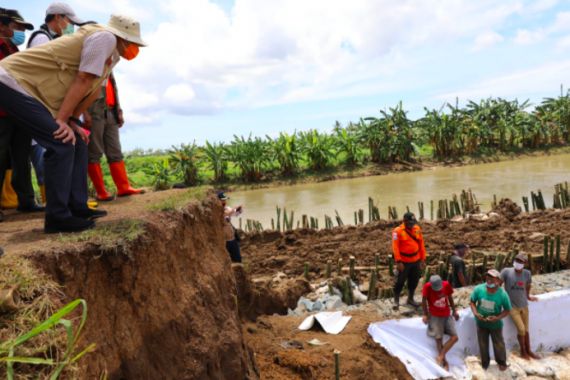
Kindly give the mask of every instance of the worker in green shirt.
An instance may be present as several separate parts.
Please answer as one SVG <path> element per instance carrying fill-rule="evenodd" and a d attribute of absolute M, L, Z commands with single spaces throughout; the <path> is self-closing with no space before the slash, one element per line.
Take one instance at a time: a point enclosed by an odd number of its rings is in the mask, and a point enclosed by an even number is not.
<path fill-rule="evenodd" d="M 509 313 L 512 308 L 510 300 L 506 292 L 501 286 L 501 279 L 500 274 L 496 269 L 492 269 L 486 272 L 486 282 L 475 287 L 471 295 L 471 309 L 476 320 L 477 328 L 477 334 L 482 366 L 485 370 L 489 367 L 490 360 L 489 351 L 489 336 L 492 341 L 495 359 L 501 371 L 507 370 L 506 355 L 506 348 L 502 332 L 503 328 L 503 323 L 502 319 L 509 315 Z"/>

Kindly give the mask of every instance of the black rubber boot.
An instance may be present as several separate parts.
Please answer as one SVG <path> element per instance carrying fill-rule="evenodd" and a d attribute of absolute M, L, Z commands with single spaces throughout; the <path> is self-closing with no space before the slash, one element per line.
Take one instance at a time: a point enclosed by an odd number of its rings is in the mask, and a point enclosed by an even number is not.
<path fill-rule="evenodd" d="M 395 295 L 394 298 L 394 303 L 393 310 L 397 311 L 398 309 L 399 311 L 399 295 Z"/>
<path fill-rule="evenodd" d="M 408 295 L 407 304 L 414 307 L 419 307 L 420 305 L 419 303 L 414 300 L 414 298 L 413 294 L 410 294 Z"/>
<path fill-rule="evenodd" d="M 107 211 L 103 210 L 96 210 L 88 208 L 80 210 L 71 210 L 72 215 L 75 217 L 92 220 L 102 217 L 107 216 Z"/>
<path fill-rule="evenodd" d="M 89 220 L 72 216 L 65 218 L 55 218 L 46 214 L 45 220 L 44 231 L 46 233 L 74 232 L 78 232 L 86 230 L 94 227 L 95 223 L 91 220 Z"/>

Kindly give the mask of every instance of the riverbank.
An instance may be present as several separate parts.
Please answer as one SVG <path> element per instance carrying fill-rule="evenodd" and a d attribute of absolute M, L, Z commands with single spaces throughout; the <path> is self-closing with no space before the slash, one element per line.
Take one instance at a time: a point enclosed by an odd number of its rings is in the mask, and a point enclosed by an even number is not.
<path fill-rule="evenodd" d="M 276 174 L 269 174 L 263 179 L 256 183 L 231 181 L 213 184 L 213 186 L 230 191 L 242 191 L 298 185 L 302 184 L 326 182 L 342 179 L 348 179 L 427 170 L 431 170 L 439 168 L 460 167 L 517 160 L 523 158 L 553 156 L 565 154 L 570 154 L 570 146 L 557 146 L 544 149 L 520 150 L 507 153 L 500 152 L 492 154 L 480 154 L 469 156 L 465 156 L 455 160 L 440 161 L 424 155 L 419 157 L 417 161 L 411 162 L 400 162 L 388 164 L 379 164 L 369 163 L 359 166 L 340 166 L 317 172 L 306 171 L 294 176 L 283 176 Z"/>

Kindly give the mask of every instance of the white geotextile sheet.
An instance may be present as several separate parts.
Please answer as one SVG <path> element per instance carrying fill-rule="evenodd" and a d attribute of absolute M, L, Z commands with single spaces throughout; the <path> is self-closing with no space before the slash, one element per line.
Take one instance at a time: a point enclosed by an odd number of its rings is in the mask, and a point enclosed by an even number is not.
<path fill-rule="evenodd" d="M 320 324 L 324 331 L 330 334 L 339 334 L 346 326 L 350 320 L 352 316 L 343 316 L 341 311 L 336 312 L 320 312 L 305 318 L 298 328 L 301 330 L 307 330 L 311 329 L 316 321 Z"/>
<path fill-rule="evenodd" d="M 463 359 L 467 356 L 479 354 L 475 322 L 470 307 L 460 311 L 460 319 L 456 324 L 459 341 L 446 356 L 450 367 L 449 373 L 437 365 L 434 359 L 437 355 L 435 340 L 426 334 L 427 328 L 420 317 L 380 322 L 369 324 L 368 331 L 374 341 L 382 346 L 392 355 L 399 358 L 413 377 L 420 380 L 436 379 L 442 377 L 453 377 L 457 379 L 470 379 Z M 560 347 L 570 347 L 570 289 L 538 295 L 539 301 L 529 303 L 531 344 L 533 350 L 554 351 Z M 505 317 L 503 333 L 508 351 L 518 344 L 515 327 L 509 317 Z M 490 343 L 491 358 L 493 355 L 492 344 Z"/>

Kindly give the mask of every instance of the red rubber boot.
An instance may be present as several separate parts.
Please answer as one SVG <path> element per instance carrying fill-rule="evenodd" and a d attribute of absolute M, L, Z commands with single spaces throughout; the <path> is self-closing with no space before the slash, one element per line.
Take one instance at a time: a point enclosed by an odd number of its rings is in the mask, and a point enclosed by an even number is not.
<path fill-rule="evenodd" d="M 104 184 L 102 171 L 99 163 L 88 163 L 88 173 L 91 180 L 95 188 L 97 195 L 96 199 L 99 201 L 112 201 L 115 197 L 107 191 Z"/>
<path fill-rule="evenodd" d="M 120 161 L 118 162 L 114 162 L 109 164 L 110 169 L 112 177 L 115 183 L 118 190 L 117 196 L 127 196 L 144 193 L 144 190 L 140 189 L 135 189 L 130 186 L 125 166 L 124 161 Z"/>

